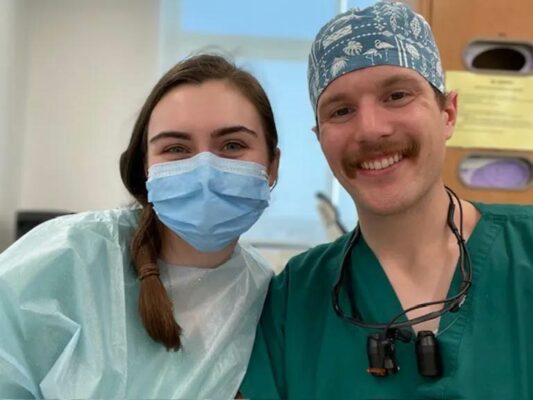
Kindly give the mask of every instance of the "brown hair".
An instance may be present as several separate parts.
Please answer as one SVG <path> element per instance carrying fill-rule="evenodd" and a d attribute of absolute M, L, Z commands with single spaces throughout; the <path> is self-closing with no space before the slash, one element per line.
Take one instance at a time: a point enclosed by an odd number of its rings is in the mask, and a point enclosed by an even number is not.
<path fill-rule="evenodd" d="M 432 85 L 430 85 L 433 91 L 438 105 L 441 111 L 445 108 L 447 103 L 448 97 L 448 93 L 444 93 L 439 90 Z"/>
<path fill-rule="evenodd" d="M 269 160 L 274 160 L 278 143 L 278 137 L 271 105 L 265 92 L 257 80 L 249 73 L 237 67 L 222 56 L 209 54 L 200 54 L 181 61 L 167 72 L 154 87 L 145 102 L 135 123 L 128 147 L 122 154 L 120 160 L 120 171 L 122 180 L 127 189 L 142 207 L 138 227 L 134 233 L 131 244 L 132 259 L 140 281 L 139 304 L 139 311 L 146 330 L 153 339 L 161 343 L 169 350 L 178 350 L 181 346 L 180 336 L 181 328 L 175 320 L 173 314 L 173 305 L 160 279 L 157 261 L 161 247 L 160 222 L 147 198 L 145 167 L 146 163 L 148 126 L 151 114 L 156 105 L 169 91 L 182 84 L 199 84 L 211 80 L 225 80 L 233 86 L 254 105 L 259 115 L 265 133 Z"/>

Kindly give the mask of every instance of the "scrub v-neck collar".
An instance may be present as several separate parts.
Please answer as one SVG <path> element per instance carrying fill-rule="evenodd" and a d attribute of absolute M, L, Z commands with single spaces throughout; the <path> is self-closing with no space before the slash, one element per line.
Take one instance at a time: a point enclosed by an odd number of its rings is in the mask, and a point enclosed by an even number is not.
<path fill-rule="evenodd" d="M 383 268 L 362 235 L 352 252 L 350 265 L 355 298 L 355 304 L 360 317 L 365 323 L 387 323 L 394 317 L 404 311 L 401 303 Z M 467 242 L 467 249 L 470 255 L 472 272 L 472 285 L 465 302 L 459 311 L 454 313 L 448 312 L 441 316 L 437 335 L 451 334 L 458 329 L 463 330 L 470 308 L 471 299 L 475 294 L 476 282 L 482 272 L 482 266 L 499 229 L 497 224 L 484 216 L 482 205 L 474 204 L 481 216 Z M 451 297 L 458 293 L 462 277 L 460 268 L 457 264 L 446 298 Z M 405 321 L 407 317 L 403 316 L 397 321 Z"/>

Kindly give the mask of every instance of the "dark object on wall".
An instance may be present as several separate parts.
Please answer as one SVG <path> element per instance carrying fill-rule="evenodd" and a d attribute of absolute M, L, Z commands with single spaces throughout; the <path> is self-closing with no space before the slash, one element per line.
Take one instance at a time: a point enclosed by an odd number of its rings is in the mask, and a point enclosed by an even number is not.
<path fill-rule="evenodd" d="M 418 0 L 418 10 L 424 15 L 431 26 L 440 51 L 443 67 L 445 71 L 465 70 L 480 74 L 486 73 L 517 78 L 533 75 L 533 25 L 530 20 L 533 12 L 533 0 L 513 0 L 509 2 L 498 0 L 470 0 L 466 1 Z M 511 149 L 487 148 L 484 143 L 470 147 L 448 146 L 444 165 L 443 178 L 445 184 L 455 190 L 459 196 L 467 200 L 490 203 L 533 204 L 533 151 L 526 147 Z M 485 165 L 489 166 L 488 159 L 492 159 L 490 167 L 478 172 L 478 168 L 474 169 L 472 162 L 474 158 L 485 159 Z M 502 183 L 500 177 L 512 173 L 514 178 Z M 480 172 L 487 175 L 481 178 L 473 175 Z M 478 185 L 482 180 L 485 185 Z"/>
<path fill-rule="evenodd" d="M 318 202 L 318 210 L 322 221 L 326 229 L 328 240 L 333 241 L 342 235 L 348 232 L 348 231 L 341 221 L 337 207 L 334 205 L 329 197 L 323 193 L 320 192 L 316 194 Z"/>
<path fill-rule="evenodd" d="M 25 234 L 38 225 L 44 222 L 57 217 L 65 215 L 72 214 L 71 212 L 63 211 L 37 211 L 21 211 L 17 212 L 16 217 L 16 240 Z"/>
<path fill-rule="evenodd" d="M 484 39 L 475 39 L 466 45 L 463 51 L 463 61 L 467 70 L 478 72 L 482 72 L 519 73 L 527 75 L 533 71 L 533 43 L 517 40 L 519 41 L 495 39 L 490 40 Z"/>

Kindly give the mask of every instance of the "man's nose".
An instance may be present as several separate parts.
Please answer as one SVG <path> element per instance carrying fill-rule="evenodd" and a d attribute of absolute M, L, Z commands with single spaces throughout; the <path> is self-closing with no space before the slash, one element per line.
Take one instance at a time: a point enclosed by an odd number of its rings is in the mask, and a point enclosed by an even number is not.
<path fill-rule="evenodd" d="M 393 129 L 387 111 L 375 101 L 361 102 L 358 108 L 358 112 L 356 120 L 356 126 L 354 134 L 354 139 L 359 142 L 371 142 L 392 135 Z"/>

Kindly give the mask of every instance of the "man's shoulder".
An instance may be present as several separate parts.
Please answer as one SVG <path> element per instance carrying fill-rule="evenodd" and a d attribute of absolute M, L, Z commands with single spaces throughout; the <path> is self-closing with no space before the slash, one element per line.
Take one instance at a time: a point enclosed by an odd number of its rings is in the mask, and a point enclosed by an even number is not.
<path fill-rule="evenodd" d="M 275 303 L 281 299 L 285 302 L 288 297 L 292 299 L 291 304 L 295 307 L 299 307 L 308 302 L 312 298 L 318 303 L 322 304 L 329 299 L 328 294 L 338 278 L 344 253 L 351 234 L 351 232 L 342 236 L 333 242 L 319 245 L 312 248 L 290 259 L 283 271 L 272 279 L 269 292 L 269 298 L 271 303 Z"/>
<path fill-rule="evenodd" d="M 533 222 L 533 205 L 505 204 L 474 203 L 475 207 L 479 210 L 484 218 L 489 218 L 499 220 L 519 220 Z"/>
<path fill-rule="evenodd" d="M 340 264 L 348 241 L 351 235 L 351 232 L 341 236 L 336 240 L 332 242 L 318 245 L 290 259 L 285 270 L 290 272 L 292 274 L 298 274 L 302 273 L 307 275 L 326 270 L 337 270 L 336 267 Z"/>
<path fill-rule="evenodd" d="M 520 238 L 517 242 L 514 238 L 511 242 L 517 245 L 524 242 L 529 248 L 533 242 L 533 205 L 499 204 L 480 204 L 476 203 L 475 206 L 481 212 L 482 218 L 485 222 L 484 226 L 502 233 L 499 237 L 507 237 Z"/>

